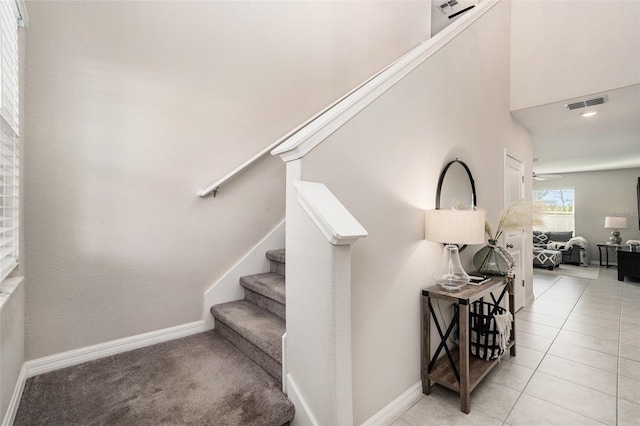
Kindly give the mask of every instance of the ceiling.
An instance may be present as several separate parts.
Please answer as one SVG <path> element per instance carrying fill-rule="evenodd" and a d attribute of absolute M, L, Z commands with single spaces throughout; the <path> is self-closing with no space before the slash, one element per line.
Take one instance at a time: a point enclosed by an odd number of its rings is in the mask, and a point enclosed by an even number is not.
<path fill-rule="evenodd" d="M 547 174 L 617 169 L 640 167 L 640 84 L 628 87 L 522 110 L 514 111 L 511 114 L 534 134 L 534 157 L 533 170 L 538 175 Z M 563 105 L 606 95 L 609 101 L 600 105 L 570 110 Z M 580 115 L 588 111 L 598 111 L 597 115 L 587 118 Z"/>

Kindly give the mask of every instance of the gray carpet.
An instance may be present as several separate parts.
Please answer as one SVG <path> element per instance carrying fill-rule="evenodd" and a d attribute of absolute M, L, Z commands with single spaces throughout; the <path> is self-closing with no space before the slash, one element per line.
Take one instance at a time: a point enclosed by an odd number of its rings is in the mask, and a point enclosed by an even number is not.
<path fill-rule="evenodd" d="M 207 332 L 136 350 L 44 374 L 28 379 L 23 394 L 14 425 L 195 425 L 246 425 L 265 426 L 285 424 L 293 418 L 294 406 L 280 390 L 278 382 L 218 334 L 217 330 Z"/>

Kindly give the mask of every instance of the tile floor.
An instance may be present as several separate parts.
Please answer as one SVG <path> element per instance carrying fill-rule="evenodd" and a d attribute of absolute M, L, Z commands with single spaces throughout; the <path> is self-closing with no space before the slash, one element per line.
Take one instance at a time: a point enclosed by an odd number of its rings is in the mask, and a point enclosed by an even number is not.
<path fill-rule="evenodd" d="M 463 424 L 488 425 L 640 425 L 640 281 L 617 282 L 617 269 L 601 268 L 599 278 L 595 280 L 556 275 L 534 268 L 534 302 L 520 310 L 516 315 L 517 345 L 517 356 L 504 358 L 471 394 L 471 412 L 467 415 L 459 411 L 458 395 L 436 384 L 430 396 L 425 395 L 394 422 L 393 426 L 451 425 Z"/>

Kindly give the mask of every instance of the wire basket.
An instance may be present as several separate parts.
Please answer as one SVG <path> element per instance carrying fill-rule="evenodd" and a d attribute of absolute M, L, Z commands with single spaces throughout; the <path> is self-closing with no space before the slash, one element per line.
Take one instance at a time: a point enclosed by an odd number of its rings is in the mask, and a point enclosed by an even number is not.
<path fill-rule="evenodd" d="M 507 310 L 496 304 L 485 302 L 481 299 L 470 305 L 469 321 L 470 339 L 469 345 L 471 354 L 479 358 L 486 360 L 491 360 L 499 358 L 504 354 L 506 345 L 503 342 L 503 338 L 497 326 L 495 315 L 503 315 L 507 313 Z"/>

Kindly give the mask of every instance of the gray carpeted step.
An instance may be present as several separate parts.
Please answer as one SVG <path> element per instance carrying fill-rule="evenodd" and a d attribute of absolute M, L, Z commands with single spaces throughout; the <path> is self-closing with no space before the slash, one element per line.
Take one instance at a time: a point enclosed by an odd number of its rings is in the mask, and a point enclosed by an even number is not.
<path fill-rule="evenodd" d="M 285 249 L 280 249 L 276 250 L 270 250 L 266 252 L 266 256 L 270 263 L 270 272 L 275 273 L 282 275 L 285 275 Z"/>
<path fill-rule="evenodd" d="M 285 327 L 285 320 L 246 300 L 242 300 L 215 305 L 211 308 L 211 312 L 215 319 L 222 322 L 257 348 L 267 354 L 279 364 L 281 364 L 282 356 L 281 339 L 286 330 Z M 250 353 L 244 352 L 250 357 Z"/>
<path fill-rule="evenodd" d="M 245 299 L 282 318 L 285 319 L 285 279 L 283 275 L 271 273 L 267 273 L 244 276 L 240 278 L 240 284 L 245 288 Z"/>

